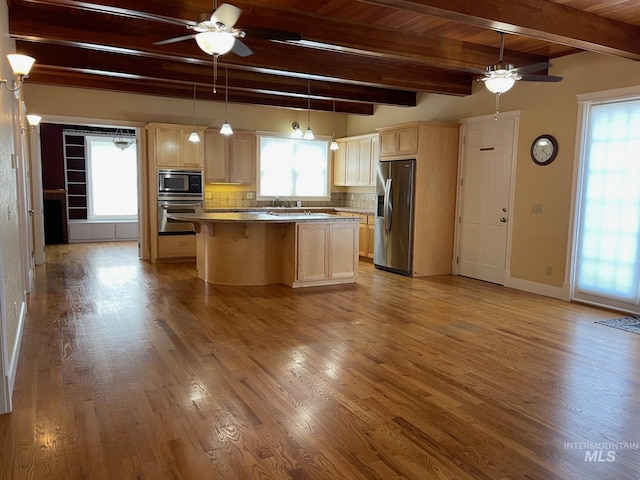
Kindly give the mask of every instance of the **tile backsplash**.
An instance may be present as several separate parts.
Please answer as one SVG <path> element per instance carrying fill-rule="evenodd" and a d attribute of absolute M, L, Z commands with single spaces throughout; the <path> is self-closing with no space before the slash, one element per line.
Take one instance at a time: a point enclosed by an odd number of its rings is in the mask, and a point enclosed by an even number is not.
<path fill-rule="evenodd" d="M 221 191 L 206 191 L 211 194 L 211 198 L 205 198 L 204 203 L 204 208 L 241 208 L 264 207 L 272 207 L 272 201 L 259 201 L 255 200 L 256 192 L 238 191 L 233 192 Z M 307 201 L 302 201 L 302 207 L 332 207 L 357 208 L 367 211 L 373 211 L 375 208 L 375 193 L 369 193 L 332 192 L 332 197 L 330 201 L 323 202 Z M 283 198 L 280 205 L 289 206 L 295 206 L 296 202 Z M 252 193 L 253 199 L 247 199 L 247 193 Z"/>

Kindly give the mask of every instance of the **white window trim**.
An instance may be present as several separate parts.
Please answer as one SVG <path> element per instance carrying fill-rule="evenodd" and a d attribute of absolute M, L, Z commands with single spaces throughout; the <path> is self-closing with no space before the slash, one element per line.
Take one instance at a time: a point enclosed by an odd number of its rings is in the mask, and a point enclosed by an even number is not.
<path fill-rule="evenodd" d="M 640 99 L 640 86 L 633 86 L 581 94 L 577 95 L 578 110 L 574 154 L 574 159 L 569 226 L 565 272 L 565 280 L 563 286 L 563 299 L 568 301 L 575 300 L 577 255 L 578 227 L 580 213 L 578 203 L 578 199 L 582 197 L 583 189 L 584 166 L 581 160 L 585 154 L 588 114 L 591 107 L 599 104 Z M 629 309 L 628 305 L 612 300 L 606 305 L 585 299 L 579 299 L 580 302 L 608 308 L 614 308 L 631 313 L 638 313 Z"/>

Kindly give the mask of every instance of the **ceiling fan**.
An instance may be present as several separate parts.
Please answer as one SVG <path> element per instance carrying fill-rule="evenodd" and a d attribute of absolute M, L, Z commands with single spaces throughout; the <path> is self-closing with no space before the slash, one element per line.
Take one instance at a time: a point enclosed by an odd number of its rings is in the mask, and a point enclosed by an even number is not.
<path fill-rule="evenodd" d="M 484 81 L 487 89 L 493 93 L 499 95 L 508 91 L 518 81 L 553 82 L 559 82 L 563 77 L 548 75 L 529 74 L 529 72 L 537 72 L 548 68 L 552 65 L 547 62 L 542 62 L 520 67 L 515 67 L 511 64 L 504 61 L 504 32 L 498 32 L 501 38 L 500 47 L 499 59 L 497 64 L 489 66 L 482 72 L 484 76 L 478 79 L 478 81 Z"/>
<path fill-rule="evenodd" d="M 241 40 L 248 36 L 259 39 L 284 41 L 291 40 L 302 40 L 301 33 L 268 29 L 261 29 L 255 28 L 242 30 L 234 27 L 242 12 L 241 8 L 225 3 L 216 8 L 217 0 L 214 4 L 214 10 L 211 15 L 203 14 L 197 23 L 185 25 L 187 28 L 197 33 L 155 42 L 154 45 L 163 45 L 195 38 L 197 44 L 204 52 L 215 57 L 222 55 L 230 51 L 241 57 L 252 55 L 252 50 Z"/>

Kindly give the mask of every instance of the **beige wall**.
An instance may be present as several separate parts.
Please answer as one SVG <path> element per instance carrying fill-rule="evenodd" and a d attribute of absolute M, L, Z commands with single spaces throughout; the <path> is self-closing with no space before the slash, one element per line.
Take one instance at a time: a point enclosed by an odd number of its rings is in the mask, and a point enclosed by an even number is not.
<path fill-rule="evenodd" d="M 640 84 L 640 63 L 591 53 L 582 53 L 554 60 L 550 73 L 565 77 L 562 82 L 553 84 L 545 83 L 520 82 L 501 98 L 501 112 L 521 110 L 515 190 L 515 210 L 510 217 L 514 227 L 511 262 L 511 273 L 514 278 L 561 288 L 565 277 L 565 266 L 570 217 L 571 193 L 576 132 L 577 94 Z M 192 101 L 29 84 L 26 90 L 26 99 L 30 110 L 44 115 L 57 115 L 145 122 L 151 121 L 190 124 L 192 120 Z M 373 116 L 337 116 L 337 137 L 375 132 L 376 128 L 416 120 L 448 121 L 493 114 L 495 106 L 495 97 L 487 91 L 481 83 L 476 83 L 471 97 L 455 97 L 420 93 L 418 106 L 414 108 L 379 106 Z M 298 121 L 304 129 L 307 123 L 307 112 L 267 107 L 256 107 L 230 104 L 229 120 L 235 129 L 289 132 L 292 121 Z M 539 167 L 530 162 L 529 151 L 531 141 L 541 133 L 552 133 L 559 141 L 560 151 L 557 159 L 549 166 Z M 197 101 L 196 124 L 218 127 L 224 120 L 224 103 Z M 333 128 L 333 114 L 312 112 L 311 124 L 316 134 L 330 136 Z M 543 205 L 543 215 L 530 214 L 533 203 Z M 546 265 L 552 265 L 552 275 L 547 275 Z"/>
<path fill-rule="evenodd" d="M 189 125 L 193 123 L 193 100 L 149 96 L 87 89 L 78 89 L 41 85 L 30 83 L 25 87 L 25 96 L 29 110 L 43 116 L 43 122 L 47 121 L 48 115 L 134 122 L 157 122 Z M 272 107 L 256 107 L 245 105 L 228 104 L 228 120 L 234 130 L 241 130 L 292 133 L 291 123 L 297 121 L 304 130 L 307 126 L 307 110 L 295 110 Z M 195 124 L 203 126 L 219 128 L 225 120 L 225 109 L 224 102 L 196 101 Z M 316 136 L 331 136 L 333 131 L 333 114 L 329 112 L 312 112 L 310 119 L 311 126 Z M 347 116 L 336 114 L 336 132 L 339 137 L 346 134 Z"/>
<path fill-rule="evenodd" d="M 19 346 L 18 334 L 20 322 L 20 313 L 25 300 L 20 261 L 20 251 L 16 170 L 12 166 L 11 154 L 15 152 L 12 122 L 12 93 L 2 86 L 0 92 L 0 272 L 2 279 L 2 286 L 0 290 L 0 325 L 4 324 L 5 342 L 0 344 L 0 356 L 6 348 L 6 358 L 12 363 L 14 352 Z M 15 43 L 9 39 L 7 35 L 2 35 L 0 42 L 0 78 L 12 79 L 12 73 L 5 55 L 15 51 Z M 0 9 L 0 25 L 3 32 L 8 31 L 7 5 L 4 1 Z M 0 370 L 0 396 L 5 385 L 4 370 Z M 12 365 L 4 365 L 0 357 L 0 367 L 11 369 Z"/>
<path fill-rule="evenodd" d="M 515 194 L 515 209 L 510 218 L 514 222 L 511 263 L 511 274 L 513 278 L 561 288 L 565 277 L 566 255 L 569 231 L 573 167 L 575 154 L 578 105 L 576 95 L 640 84 L 640 62 L 590 53 L 581 53 L 554 60 L 550 73 L 565 77 L 561 83 L 520 82 L 501 98 L 501 111 L 521 110 L 521 116 L 517 154 Z M 473 96 L 459 98 L 421 94 L 417 108 L 379 107 L 372 117 L 348 117 L 348 136 L 373 132 L 378 127 L 415 120 L 448 121 L 493 114 L 496 98 L 479 83 L 474 86 Z M 559 141 L 559 155 L 553 163 L 544 167 L 537 166 L 530 160 L 529 151 L 532 140 L 541 133 L 551 133 Z M 531 214 L 531 204 L 543 204 L 543 215 Z M 546 275 L 546 265 L 552 265 L 552 275 Z"/>

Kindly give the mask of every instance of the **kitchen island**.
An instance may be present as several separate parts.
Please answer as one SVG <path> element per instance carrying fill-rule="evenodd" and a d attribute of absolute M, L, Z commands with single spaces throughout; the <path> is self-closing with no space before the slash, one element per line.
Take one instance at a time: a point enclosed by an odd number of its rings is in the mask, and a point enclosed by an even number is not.
<path fill-rule="evenodd" d="M 282 283 L 295 288 L 300 287 L 352 283 L 356 281 L 358 262 L 359 218 L 321 213 L 281 211 L 267 212 L 237 212 L 215 213 L 171 214 L 169 218 L 193 223 L 196 234 L 196 262 L 198 277 L 212 284 L 252 286 Z"/>

